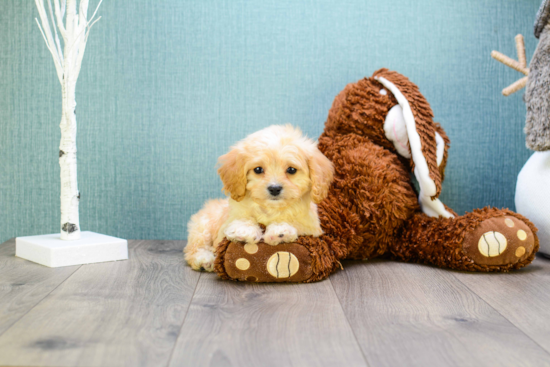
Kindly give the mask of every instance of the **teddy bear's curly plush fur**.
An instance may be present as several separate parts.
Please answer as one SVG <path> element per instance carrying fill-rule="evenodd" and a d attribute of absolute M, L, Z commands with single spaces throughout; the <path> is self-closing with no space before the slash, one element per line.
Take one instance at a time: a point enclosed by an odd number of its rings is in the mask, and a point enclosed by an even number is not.
<path fill-rule="evenodd" d="M 341 267 L 341 259 L 370 259 L 383 256 L 402 261 L 424 263 L 454 269 L 473 271 L 507 271 L 520 268 L 530 263 L 534 258 L 539 246 L 534 225 L 524 217 L 506 209 L 484 208 L 459 216 L 437 199 L 441 189 L 450 141 L 439 124 L 434 122 L 431 108 L 416 86 L 401 74 L 381 68 L 373 76 L 348 85 L 336 98 L 330 110 L 324 131 L 319 139 L 319 149 L 334 163 L 335 177 L 327 198 L 319 204 L 319 215 L 324 233 L 321 237 L 300 237 L 295 243 L 272 246 L 260 243 L 252 254 L 244 250 L 243 244 L 224 241 L 218 247 L 214 269 L 224 279 L 264 282 L 311 282 L 323 279 Z M 387 116 L 396 105 L 402 107 L 402 114 L 407 122 L 407 142 L 399 141 L 399 133 L 388 131 Z M 420 189 L 416 189 L 411 179 L 411 170 L 418 179 Z M 399 151 L 398 144 L 407 149 Z"/>

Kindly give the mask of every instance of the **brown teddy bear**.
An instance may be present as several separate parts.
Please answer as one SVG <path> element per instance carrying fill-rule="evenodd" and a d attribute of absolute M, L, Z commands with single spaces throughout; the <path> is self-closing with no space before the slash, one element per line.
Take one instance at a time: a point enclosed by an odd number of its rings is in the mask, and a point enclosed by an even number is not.
<path fill-rule="evenodd" d="M 506 209 L 484 208 L 459 216 L 439 200 L 450 141 L 439 124 L 434 122 L 432 110 L 416 85 L 397 72 L 380 69 L 373 76 L 348 85 L 335 99 L 319 142 L 319 148 L 335 165 L 335 177 L 327 198 L 319 204 L 319 214 L 324 234 L 319 237 L 300 237 L 296 242 L 271 246 L 261 243 L 249 253 L 243 244 L 224 240 L 217 249 L 215 271 L 224 279 L 259 282 L 309 282 L 321 280 L 342 266 L 340 261 L 346 259 L 370 259 L 381 256 L 403 261 L 431 264 L 452 269 L 475 271 L 507 271 L 520 268 L 532 262 L 539 247 L 535 226 L 524 217 Z M 411 180 L 411 170 L 418 183 L 418 190 Z"/>

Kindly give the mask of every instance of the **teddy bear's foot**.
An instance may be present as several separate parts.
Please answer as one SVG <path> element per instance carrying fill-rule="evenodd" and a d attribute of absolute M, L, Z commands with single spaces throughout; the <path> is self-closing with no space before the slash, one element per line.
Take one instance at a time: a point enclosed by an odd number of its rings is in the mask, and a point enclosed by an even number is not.
<path fill-rule="evenodd" d="M 272 246 L 262 242 L 255 244 L 248 244 L 231 242 L 227 246 L 223 255 L 223 269 L 224 273 L 229 279 L 252 282 L 303 282 L 308 280 L 312 275 L 312 258 L 308 249 L 296 243 L 287 243 L 276 246 Z"/>
<path fill-rule="evenodd" d="M 463 250 L 467 256 L 471 258 L 476 264 L 486 266 L 496 266 L 511 265 L 524 262 L 528 259 L 532 257 L 535 250 L 535 236 L 529 226 L 523 220 L 511 215 L 505 215 L 486 219 L 481 222 L 474 230 L 465 234 L 463 245 Z"/>
<path fill-rule="evenodd" d="M 422 213 L 418 213 L 408 220 L 400 241 L 390 244 L 391 257 L 404 261 L 426 263 L 458 270 L 490 272 L 503 272 L 521 268 L 532 262 L 539 247 L 536 228 L 528 219 L 507 209 L 483 208 L 452 218 L 437 218 L 429 217 Z"/>
<path fill-rule="evenodd" d="M 341 267 L 338 258 L 345 258 L 345 247 L 336 240 L 328 236 L 324 235 L 320 237 L 304 236 L 298 237 L 295 242 L 278 244 L 277 246 L 272 246 L 262 242 L 255 244 L 235 243 L 225 239 L 218 245 L 214 267 L 215 272 L 223 279 L 253 282 L 315 282 L 326 278 L 332 273 Z"/>

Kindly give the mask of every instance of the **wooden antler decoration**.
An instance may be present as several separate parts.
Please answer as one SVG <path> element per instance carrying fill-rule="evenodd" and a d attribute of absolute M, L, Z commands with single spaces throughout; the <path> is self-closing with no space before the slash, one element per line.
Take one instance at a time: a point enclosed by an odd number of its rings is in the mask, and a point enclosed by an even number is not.
<path fill-rule="evenodd" d="M 502 94 L 505 96 L 508 96 L 518 91 L 526 86 L 527 81 L 529 73 L 529 69 L 527 68 L 524 41 L 523 35 L 519 34 L 515 37 L 518 61 L 514 60 L 507 56 L 497 51 L 492 51 L 491 56 L 498 61 L 509 67 L 514 69 L 520 72 L 525 75 L 525 76 L 502 90 Z"/>

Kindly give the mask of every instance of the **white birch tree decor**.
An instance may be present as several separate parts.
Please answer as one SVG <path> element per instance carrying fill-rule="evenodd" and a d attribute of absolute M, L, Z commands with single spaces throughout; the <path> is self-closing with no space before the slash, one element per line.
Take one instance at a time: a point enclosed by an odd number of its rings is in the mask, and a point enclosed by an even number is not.
<path fill-rule="evenodd" d="M 81 232 L 79 220 L 79 205 L 80 195 L 77 182 L 76 135 L 77 131 L 75 89 L 81 66 L 90 30 L 101 17 L 93 21 L 102 0 L 100 1 L 90 19 L 87 18 L 89 0 L 81 0 L 77 8 L 77 0 L 54 0 L 54 9 L 52 9 L 51 0 L 47 0 L 48 9 L 46 10 L 43 0 L 35 0 L 39 14 L 40 22 L 35 18 L 46 45 L 52 56 L 62 91 L 62 113 L 60 126 L 61 132 L 61 140 L 59 150 L 59 158 L 61 182 L 61 239 L 68 240 L 76 240 L 80 239 Z M 47 14 L 49 14 L 54 33 L 52 34 Z M 63 49 L 58 34 L 60 34 L 63 44 Z"/>
<path fill-rule="evenodd" d="M 48 49 L 52 55 L 62 93 L 61 140 L 59 148 L 59 158 L 61 182 L 61 233 L 20 237 L 16 238 L 16 256 L 49 267 L 56 267 L 124 260 L 128 259 L 128 251 L 127 240 L 89 231 L 81 232 L 79 220 L 79 205 L 80 195 L 77 182 L 76 135 L 77 131 L 75 89 L 88 39 L 90 29 L 100 18 L 94 19 L 102 0 L 98 4 L 90 19 L 87 18 L 89 0 L 80 0 L 78 7 L 77 0 L 55 0 L 53 9 L 51 0 L 34 0 L 41 20 L 35 19 Z M 44 4 L 47 1 L 47 10 Z"/>

